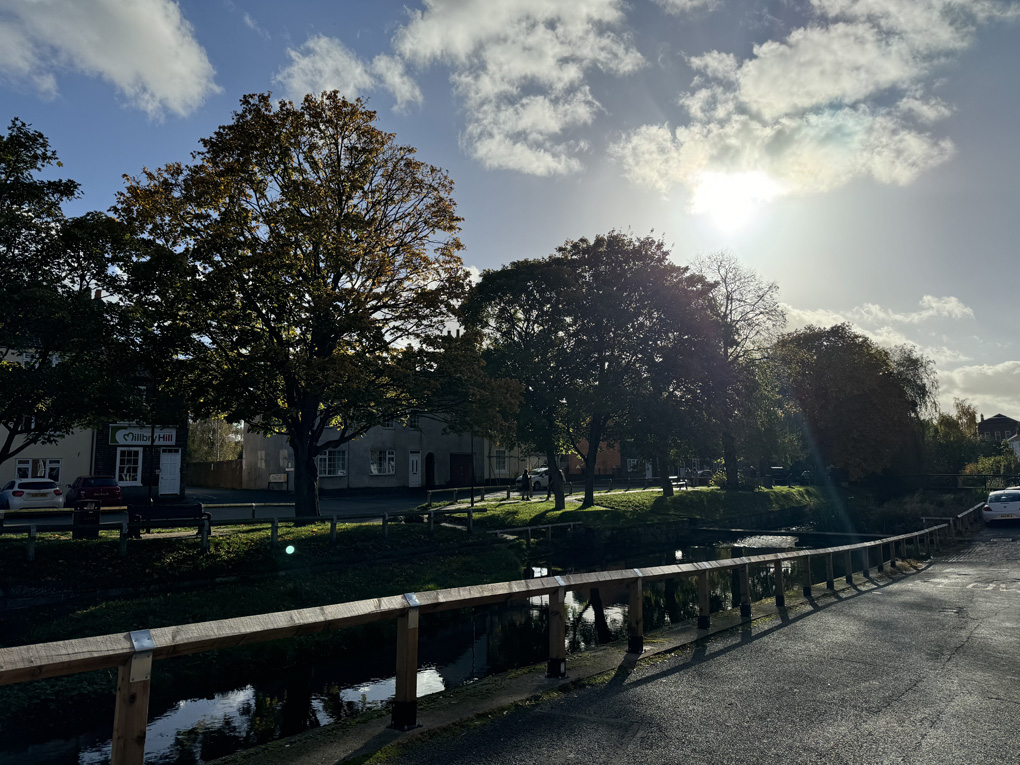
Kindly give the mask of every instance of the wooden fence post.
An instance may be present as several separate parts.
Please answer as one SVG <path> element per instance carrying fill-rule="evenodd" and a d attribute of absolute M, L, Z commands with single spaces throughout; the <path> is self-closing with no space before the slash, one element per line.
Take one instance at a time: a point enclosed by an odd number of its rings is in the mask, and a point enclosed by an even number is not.
<path fill-rule="evenodd" d="M 884 572 L 885 568 L 884 563 L 885 557 L 885 544 L 880 543 L 875 546 L 877 550 L 878 554 L 877 566 L 876 567 L 878 572 Z"/>
<path fill-rule="evenodd" d="M 745 564 L 739 567 L 740 587 L 740 614 L 742 618 L 751 618 L 751 613 L 750 584 L 749 577 L 749 565 Z"/>
<path fill-rule="evenodd" d="M 330 543 L 335 544 L 337 541 L 337 514 L 331 515 L 330 528 L 330 538 L 329 536 Z"/>
<path fill-rule="evenodd" d="M 201 538 L 200 545 L 203 552 L 208 552 L 210 548 L 209 546 L 210 524 L 210 520 L 203 520 L 201 528 L 200 527 Z"/>
<path fill-rule="evenodd" d="M 699 607 L 699 611 L 697 627 L 700 630 L 706 630 L 710 628 L 710 596 L 708 576 L 708 571 L 700 571 L 697 575 L 697 584 Z"/>
<path fill-rule="evenodd" d="M 435 511 L 430 510 L 428 514 L 429 524 L 429 531 L 432 532 L 434 531 L 435 515 Z"/>
<path fill-rule="evenodd" d="M 844 552 L 844 568 L 845 582 L 848 584 L 853 584 L 853 572 L 852 553 L 849 549 Z"/>
<path fill-rule="evenodd" d="M 870 577 L 870 548 L 868 547 L 861 548 L 862 570 L 862 575 L 866 578 Z"/>
<path fill-rule="evenodd" d="M 776 606 L 780 608 L 785 607 L 785 587 L 783 565 L 783 561 L 776 561 L 774 564 L 775 588 L 775 598 Z"/>
<path fill-rule="evenodd" d="M 382 518 L 382 526 L 383 534 L 384 538 L 388 538 L 389 529 L 388 526 L 388 513 L 383 513 Z"/>
<path fill-rule="evenodd" d="M 628 652 L 639 654 L 643 653 L 643 579 L 639 569 L 633 569 L 637 577 L 629 586 L 628 633 Z"/>
<path fill-rule="evenodd" d="M 559 575 L 554 578 L 560 586 L 549 597 L 549 651 L 547 665 L 547 678 L 562 678 L 566 676 L 566 616 L 565 597 L 566 591 L 565 582 Z"/>
<path fill-rule="evenodd" d="M 123 557 L 127 555 L 127 544 L 129 535 L 128 522 L 123 522 L 119 532 L 119 555 Z"/>
<path fill-rule="evenodd" d="M 896 541 L 892 541 L 888 543 L 889 548 L 889 552 L 890 556 L 889 560 L 890 568 L 894 569 L 896 565 L 897 558 Z"/>
<path fill-rule="evenodd" d="M 271 547 L 275 548 L 278 543 L 279 524 L 279 520 L 276 516 L 271 519 Z"/>
<path fill-rule="evenodd" d="M 29 527 L 27 543 L 27 561 L 35 561 L 36 542 L 37 530 L 34 524 Z"/>
<path fill-rule="evenodd" d="M 403 596 L 411 607 L 397 618 L 396 685 L 391 721 L 391 727 L 404 731 L 417 727 L 417 684 L 419 601 L 414 593 L 408 593 Z"/>
<path fill-rule="evenodd" d="M 804 565 L 802 580 L 802 589 L 804 597 L 811 597 L 812 591 L 812 580 L 813 578 L 811 568 L 811 556 L 809 555 L 802 558 Z"/>
<path fill-rule="evenodd" d="M 826 556 L 826 587 L 830 590 L 835 590 L 834 577 L 834 567 L 833 554 L 829 552 Z"/>
<path fill-rule="evenodd" d="M 134 652 L 128 661 L 119 667 L 112 744 L 111 765 L 143 765 L 144 756 L 152 658 L 154 642 L 148 629 L 129 633 Z"/>
<path fill-rule="evenodd" d="M 467 515 L 467 529 L 468 533 L 473 533 L 473 510 L 469 509 Z"/>

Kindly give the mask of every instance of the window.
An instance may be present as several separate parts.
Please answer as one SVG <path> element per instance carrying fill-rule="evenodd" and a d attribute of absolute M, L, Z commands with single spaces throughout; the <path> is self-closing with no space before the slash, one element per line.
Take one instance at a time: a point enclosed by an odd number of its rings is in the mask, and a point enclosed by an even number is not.
<path fill-rule="evenodd" d="M 628 458 L 627 461 L 627 473 L 633 473 L 637 472 L 639 468 L 638 464 L 639 460 L 638 459 Z"/>
<path fill-rule="evenodd" d="M 413 429 L 421 429 L 421 415 L 418 413 L 411 413 L 408 418 L 408 428 Z"/>
<path fill-rule="evenodd" d="M 326 449 L 317 456 L 317 467 L 319 476 L 346 476 L 346 449 Z"/>
<path fill-rule="evenodd" d="M 61 459 L 23 458 L 16 461 L 16 478 L 20 479 L 37 478 L 44 478 L 59 483 L 61 474 Z"/>
<path fill-rule="evenodd" d="M 139 447 L 117 448 L 117 467 L 116 474 L 119 485 L 141 485 L 141 455 L 142 449 Z"/>
<path fill-rule="evenodd" d="M 381 426 L 386 429 L 394 429 L 394 421 L 392 418 L 383 422 Z"/>
<path fill-rule="evenodd" d="M 395 450 L 371 450 L 370 455 L 370 473 L 373 475 L 391 475 L 395 473 Z"/>
<path fill-rule="evenodd" d="M 1001 432 L 996 430 L 994 440 L 997 441 L 1003 440 L 1001 438 Z"/>
<path fill-rule="evenodd" d="M 508 469 L 508 463 L 507 450 L 498 448 L 494 450 L 494 471 L 501 474 L 505 474 Z"/>

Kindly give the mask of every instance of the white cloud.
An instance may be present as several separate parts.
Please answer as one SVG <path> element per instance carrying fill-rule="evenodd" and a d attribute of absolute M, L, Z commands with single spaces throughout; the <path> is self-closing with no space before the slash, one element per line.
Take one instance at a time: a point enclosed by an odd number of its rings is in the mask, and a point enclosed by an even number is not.
<path fill-rule="evenodd" d="M 213 80 L 215 74 L 204 50 L 195 39 L 191 25 L 182 17 L 178 4 L 169 0 L 35 0 L 31 2 L 0 1 L 0 77 L 35 88 L 46 98 L 58 93 L 57 76 L 62 69 L 72 69 L 90 76 L 99 76 L 117 87 L 132 105 L 157 118 L 166 110 L 184 116 L 195 110 L 210 95 L 220 90 Z"/>
<path fill-rule="evenodd" d="M 264 39 L 269 40 L 271 37 L 269 33 L 261 27 L 255 19 L 248 13 L 244 11 L 243 16 L 244 25 Z"/>
<path fill-rule="evenodd" d="M 1012 417 L 1020 416 L 1020 361 L 1008 361 L 993 365 L 976 365 L 959 367 L 953 370 L 940 373 L 940 393 L 944 402 L 950 402 L 954 398 L 966 398 L 976 405 L 979 411 L 989 416 L 996 413 L 1002 413 Z"/>
<path fill-rule="evenodd" d="M 769 40 L 755 46 L 751 55 L 742 61 L 730 53 L 714 51 L 687 60 L 697 74 L 690 89 L 679 96 L 690 121 L 672 130 L 668 125 L 648 125 L 628 133 L 610 150 L 633 181 L 666 192 L 681 184 L 696 191 L 701 177 L 710 172 L 767 174 L 787 194 L 821 192 L 844 185 L 855 178 L 870 177 L 884 184 L 909 184 L 927 170 L 946 161 L 954 153 L 951 140 L 933 135 L 930 126 L 952 113 L 948 105 L 926 92 L 938 68 L 972 44 L 978 24 L 1018 16 L 1018 5 L 980 0 L 811 0 L 809 21 L 780 40 Z"/>
<path fill-rule="evenodd" d="M 403 109 L 410 103 L 421 103 L 422 96 L 417 84 L 407 75 L 403 62 L 391 56 L 380 55 L 368 64 L 336 39 L 320 35 L 310 37 L 299 49 L 287 49 L 290 63 L 276 74 L 273 80 L 282 84 L 292 99 L 299 100 L 307 94 L 318 94 L 326 90 L 337 90 L 345 97 L 352 100 L 380 86 L 389 90 L 396 100 L 396 109 Z"/>
<path fill-rule="evenodd" d="M 411 19 L 393 38 L 394 51 L 402 58 L 422 67 L 437 63 L 449 65 L 454 89 L 466 109 L 466 125 L 462 140 L 466 150 L 488 168 L 510 169 L 537 175 L 567 174 L 580 168 L 579 154 L 587 145 L 570 133 L 593 122 L 601 108 L 585 81 L 588 72 L 595 69 L 622 76 L 643 66 L 643 59 L 626 37 L 616 32 L 624 20 L 622 0 L 500 0 L 424 0 L 425 10 L 411 12 Z"/>
<path fill-rule="evenodd" d="M 661 6 L 670 13 L 681 14 L 699 10 L 712 10 L 716 8 L 721 4 L 721 0 L 655 0 L 657 4 Z"/>

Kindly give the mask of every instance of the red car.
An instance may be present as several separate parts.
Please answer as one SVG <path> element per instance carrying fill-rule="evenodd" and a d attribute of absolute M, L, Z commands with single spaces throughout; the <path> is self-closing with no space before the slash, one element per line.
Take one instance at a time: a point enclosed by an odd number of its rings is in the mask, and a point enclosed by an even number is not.
<path fill-rule="evenodd" d="M 98 500 L 101 506 L 117 506 L 122 504 L 122 497 L 121 488 L 113 476 L 79 476 L 73 483 L 68 485 L 68 489 L 65 498 L 65 507 L 73 507 L 76 502 L 82 500 Z"/>

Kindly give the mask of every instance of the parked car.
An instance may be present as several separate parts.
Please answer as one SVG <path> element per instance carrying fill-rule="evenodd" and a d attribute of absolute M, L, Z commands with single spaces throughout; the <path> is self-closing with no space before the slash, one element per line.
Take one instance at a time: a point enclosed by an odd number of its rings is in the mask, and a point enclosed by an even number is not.
<path fill-rule="evenodd" d="M 1020 519 L 1020 489 L 1013 488 L 999 491 L 994 491 L 990 493 L 982 510 L 982 519 L 987 522 L 1006 519 Z"/>
<path fill-rule="evenodd" d="M 53 481 L 42 479 L 19 479 L 8 482 L 0 491 L 0 506 L 6 509 L 49 508 L 62 508 L 64 503 L 63 490 Z"/>
<path fill-rule="evenodd" d="M 540 467 L 533 470 L 529 470 L 529 475 L 532 481 L 532 487 L 534 491 L 538 491 L 547 487 L 549 482 L 548 467 Z M 518 476 L 514 484 L 519 492 L 521 487 L 521 476 Z"/>
<path fill-rule="evenodd" d="M 67 491 L 65 495 L 65 505 L 71 507 L 79 500 L 98 500 L 101 506 L 116 506 L 122 504 L 122 495 L 121 488 L 113 476 L 78 476 L 73 483 L 67 485 Z"/>

